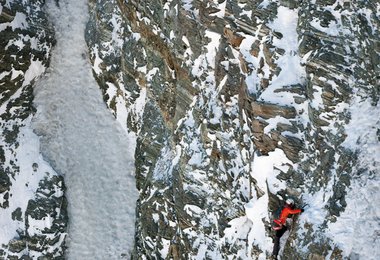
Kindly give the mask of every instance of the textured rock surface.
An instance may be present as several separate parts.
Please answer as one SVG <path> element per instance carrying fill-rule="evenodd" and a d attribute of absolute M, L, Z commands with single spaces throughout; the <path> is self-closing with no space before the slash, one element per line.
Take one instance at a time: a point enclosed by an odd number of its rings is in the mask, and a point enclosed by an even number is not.
<path fill-rule="evenodd" d="M 38 139 L 30 129 L 30 122 L 35 111 L 33 104 L 33 92 L 32 87 L 37 77 L 43 73 L 49 62 L 50 49 L 54 43 L 54 33 L 42 8 L 45 1 L 2 1 L 0 12 L 0 122 L 1 128 L 0 137 L 0 201 L 1 239 L 0 252 L 0 259 L 36 259 L 41 256 L 45 256 L 50 259 L 64 257 L 64 241 L 67 222 L 66 203 L 63 195 L 64 189 L 63 179 L 57 175 L 42 159 L 39 153 L 39 146 Z"/>
<path fill-rule="evenodd" d="M 304 222 L 293 229 L 288 242 L 299 246 L 285 246 L 284 255 L 285 259 L 306 259 L 343 258 L 342 254 L 326 233 L 328 224 L 335 221 L 346 207 L 345 197 L 357 163 L 357 155 L 340 145 L 345 139 L 344 125 L 350 120 L 348 104 L 354 93 L 372 99 L 373 107 L 377 105 L 379 94 L 379 37 L 378 2 L 358 1 L 175 1 L 91 1 L 91 18 L 88 26 L 87 37 L 94 65 L 94 73 L 104 94 L 104 99 L 117 118 L 135 129 L 139 136 L 136 157 L 137 182 L 141 195 L 138 203 L 135 254 L 136 260 L 152 256 L 157 259 L 169 257 L 176 259 L 220 259 L 234 256 L 243 259 L 270 256 L 271 244 L 270 219 L 266 211 L 259 226 L 249 217 L 250 208 L 262 201 L 267 205 L 269 213 L 276 208 L 282 195 L 295 196 L 299 203 L 319 194 L 327 199 L 319 206 L 326 218 L 319 224 Z M 272 157 L 280 151 L 285 155 L 271 171 L 279 181 L 261 180 L 265 175 L 257 162 Z M 260 240 L 257 232 L 264 235 Z"/>
<path fill-rule="evenodd" d="M 298 204 L 310 203 L 305 213 L 295 221 L 282 252 L 283 259 L 363 259 L 369 248 L 376 250 L 369 256 L 376 260 L 380 254 L 377 249 L 379 229 L 376 207 L 363 191 L 368 188 L 377 202 L 379 177 L 379 160 L 370 160 L 370 151 L 379 148 L 380 136 L 379 105 L 380 87 L 379 1 L 316 0 L 312 1 L 280 0 L 269 1 L 173 0 L 164 1 L 112 0 L 90 0 L 90 19 L 86 31 L 94 75 L 103 93 L 105 102 L 120 123 L 137 133 L 136 170 L 137 187 L 140 192 L 137 208 L 134 259 L 266 259 L 272 252 L 271 214 L 286 196 L 295 198 Z M 8 1 L 1 3 L 0 16 L 0 125 L 0 220 L 13 225 L 0 239 L 9 238 L 6 243 L 1 243 L 0 258 L 63 258 L 67 215 L 63 181 L 39 156 L 39 141 L 28 129 L 34 112 L 32 89 L 36 77 L 43 73 L 49 62 L 50 49 L 54 42 L 53 31 L 41 9 L 42 1 Z M 348 134 L 348 125 L 361 118 L 350 110 L 352 105 L 367 104 L 365 111 L 376 111 L 367 131 L 354 140 Z M 341 235 L 331 232 L 335 226 L 367 244 L 367 251 L 353 238 L 348 245 Z M 358 223 L 344 222 L 349 213 L 359 214 L 352 205 L 360 206 L 360 213 L 371 213 L 374 219 L 361 215 Z M 364 138 L 368 131 L 377 132 L 377 140 L 373 148 Z M 364 149 L 349 149 L 348 141 L 356 143 Z M 364 205 L 352 204 L 356 196 L 361 198 Z"/>

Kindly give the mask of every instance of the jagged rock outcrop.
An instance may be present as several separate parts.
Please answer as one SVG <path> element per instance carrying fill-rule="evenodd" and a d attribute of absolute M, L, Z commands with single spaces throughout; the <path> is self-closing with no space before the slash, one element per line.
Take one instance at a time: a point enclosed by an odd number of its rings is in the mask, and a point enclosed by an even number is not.
<path fill-rule="evenodd" d="M 0 128 L 0 220 L 1 228 L 0 259 L 36 259 L 40 257 L 55 259 L 63 258 L 64 252 L 64 240 L 66 233 L 67 217 L 63 178 L 57 175 L 40 156 L 38 139 L 31 130 L 30 125 L 35 109 L 33 105 L 33 85 L 37 77 L 41 75 L 49 64 L 50 50 L 54 42 L 54 32 L 43 10 L 44 1 L 3 1 L 0 6 Z"/>
<path fill-rule="evenodd" d="M 285 247 L 284 258 L 291 259 L 343 258 L 341 251 L 326 232 L 328 224 L 336 220 L 346 207 L 345 197 L 357 160 L 357 154 L 342 146 L 346 136 L 344 127 L 350 120 L 348 105 L 354 94 L 359 93 L 370 98 L 375 108 L 379 95 L 379 84 L 378 12 L 379 4 L 365 1 L 232 1 L 121 1 L 90 1 L 91 16 L 88 26 L 87 37 L 96 78 L 103 91 L 105 101 L 118 119 L 139 134 L 136 152 L 136 176 L 140 193 L 137 210 L 137 225 L 134 258 L 139 259 L 152 256 L 156 259 L 192 259 L 263 258 L 270 255 L 271 245 L 270 219 L 268 212 L 274 211 L 282 195 L 295 196 L 299 203 L 319 194 L 327 198 L 318 205 L 312 205 L 326 215 L 323 223 L 311 223 L 307 221 L 295 226 L 288 242 L 299 246 Z M 260 212 L 261 202 L 266 212 Z"/>

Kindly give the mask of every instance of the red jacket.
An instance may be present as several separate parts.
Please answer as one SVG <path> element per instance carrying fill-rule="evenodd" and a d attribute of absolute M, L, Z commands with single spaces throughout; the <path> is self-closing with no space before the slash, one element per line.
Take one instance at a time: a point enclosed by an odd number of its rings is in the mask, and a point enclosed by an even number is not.
<path fill-rule="evenodd" d="M 289 215 L 292 214 L 296 214 L 301 213 L 301 209 L 293 209 L 289 206 L 287 204 L 281 212 L 280 217 L 278 220 L 278 222 L 276 220 L 276 223 L 284 225 L 286 224 L 286 220 Z M 279 221 L 281 223 L 278 223 Z"/>

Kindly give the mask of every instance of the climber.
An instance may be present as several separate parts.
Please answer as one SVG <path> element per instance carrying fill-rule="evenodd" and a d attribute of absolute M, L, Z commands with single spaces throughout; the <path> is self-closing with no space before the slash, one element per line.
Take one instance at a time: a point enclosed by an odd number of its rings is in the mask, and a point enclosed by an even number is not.
<path fill-rule="evenodd" d="M 294 200 L 290 198 L 286 200 L 286 203 L 280 214 L 280 215 L 279 219 L 275 219 L 274 221 L 276 225 L 272 228 L 274 229 L 276 233 L 275 232 L 274 246 L 272 255 L 274 259 L 277 259 L 277 257 L 280 247 L 280 239 L 282 236 L 287 230 L 286 221 L 289 215 L 293 214 L 297 214 L 303 212 L 304 210 L 303 208 L 299 209 L 294 209 Z"/>

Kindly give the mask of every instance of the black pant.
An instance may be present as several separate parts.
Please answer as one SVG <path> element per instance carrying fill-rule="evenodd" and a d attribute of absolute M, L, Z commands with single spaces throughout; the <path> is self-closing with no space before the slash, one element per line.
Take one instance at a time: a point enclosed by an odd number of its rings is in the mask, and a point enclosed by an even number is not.
<path fill-rule="evenodd" d="M 273 256 L 277 256 L 280 249 L 280 239 L 285 232 L 287 231 L 287 227 L 284 225 L 282 229 L 278 230 L 276 230 L 274 242 L 273 252 L 272 254 Z"/>

